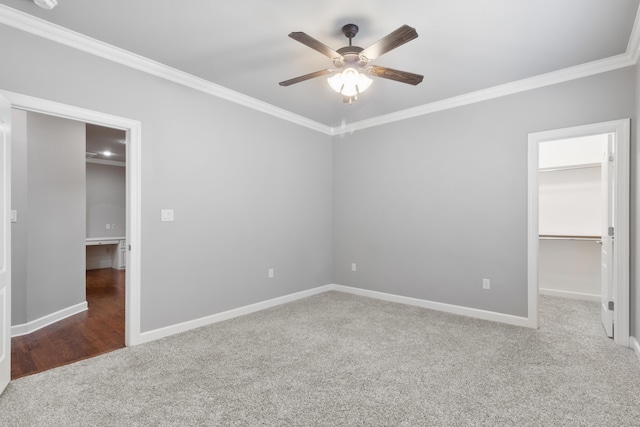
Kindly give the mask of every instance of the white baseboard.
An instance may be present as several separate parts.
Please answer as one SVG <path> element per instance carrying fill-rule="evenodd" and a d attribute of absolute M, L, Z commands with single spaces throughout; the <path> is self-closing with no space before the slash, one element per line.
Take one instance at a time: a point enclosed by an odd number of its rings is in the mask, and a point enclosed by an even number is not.
<path fill-rule="evenodd" d="M 54 323 L 89 309 L 86 301 L 75 305 L 58 311 L 24 324 L 11 326 L 11 336 L 14 337 L 29 334 Z"/>
<path fill-rule="evenodd" d="M 634 352 L 640 361 L 640 344 L 635 337 L 631 336 L 630 339 L 630 346 L 634 351 Z"/>
<path fill-rule="evenodd" d="M 448 304 L 380 292 L 334 284 L 330 285 L 332 290 L 393 302 L 425 308 L 433 310 L 485 320 L 493 321 L 523 327 L 535 328 L 529 318 L 522 317 L 467 307 Z"/>
<path fill-rule="evenodd" d="M 153 341 L 168 336 L 233 318 L 263 310 L 311 296 L 319 294 L 330 290 L 331 285 L 326 285 L 315 288 L 256 303 L 208 316 L 161 328 L 141 333 L 138 344 Z"/>
<path fill-rule="evenodd" d="M 539 289 L 540 294 L 545 295 L 561 297 L 573 299 L 590 301 L 599 302 L 601 301 L 601 296 L 596 294 L 592 294 L 575 292 L 568 291 L 556 290 L 544 288 Z"/>
<path fill-rule="evenodd" d="M 141 333 L 138 344 L 149 342 L 175 334 L 259 311 L 297 300 L 329 291 L 336 291 L 419 307 L 480 319 L 525 327 L 534 327 L 528 318 L 471 308 L 435 302 L 374 291 L 334 284 L 330 284 L 276 298 L 215 314 L 165 327 Z"/>

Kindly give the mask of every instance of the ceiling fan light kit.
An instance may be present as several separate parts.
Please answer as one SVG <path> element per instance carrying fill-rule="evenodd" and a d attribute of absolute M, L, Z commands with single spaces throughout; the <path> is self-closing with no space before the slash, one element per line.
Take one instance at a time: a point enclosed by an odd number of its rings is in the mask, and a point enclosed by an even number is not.
<path fill-rule="evenodd" d="M 40 7 L 47 10 L 50 10 L 57 6 L 57 0 L 34 0 L 34 3 Z"/>
<path fill-rule="evenodd" d="M 369 78 L 363 73 L 359 73 L 355 68 L 350 67 L 327 79 L 329 84 L 333 90 L 341 94 L 345 97 L 356 99 L 358 94 L 362 93 L 372 84 L 373 80 Z"/>
<path fill-rule="evenodd" d="M 335 68 L 322 70 L 311 73 L 278 83 L 282 86 L 288 86 L 314 78 L 329 74 L 335 74 L 327 79 L 331 89 L 343 95 L 343 102 L 350 104 L 357 99 L 358 95 L 370 87 L 373 81 L 368 75 L 384 78 L 412 85 L 417 85 L 423 80 L 424 76 L 370 64 L 370 62 L 383 54 L 404 44 L 418 37 L 416 30 L 408 25 L 404 25 L 365 49 L 352 45 L 352 38 L 360 31 L 356 24 L 348 24 L 342 27 L 343 34 L 349 39 L 349 45 L 341 48 L 336 51 L 303 32 L 292 32 L 288 36 L 332 59 Z"/>

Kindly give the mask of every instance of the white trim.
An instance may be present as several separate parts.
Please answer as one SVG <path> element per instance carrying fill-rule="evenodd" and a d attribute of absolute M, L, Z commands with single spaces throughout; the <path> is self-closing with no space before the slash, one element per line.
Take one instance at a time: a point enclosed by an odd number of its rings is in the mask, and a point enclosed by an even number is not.
<path fill-rule="evenodd" d="M 126 237 L 127 249 L 126 269 L 125 334 L 125 345 L 130 346 L 139 344 L 141 331 L 141 271 L 142 237 L 141 233 L 142 221 L 141 217 L 142 201 L 141 189 L 142 185 L 142 133 L 140 121 L 130 125 L 127 131 L 127 152 L 126 156 L 127 162 L 126 175 L 127 197 Z"/>
<path fill-rule="evenodd" d="M 491 321 L 524 327 L 532 327 L 528 319 L 523 317 L 478 309 L 426 300 L 403 296 L 341 285 L 333 284 L 330 289 L 333 290 L 377 299 L 385 301 L 420 307 L 424 308 L 478 319 Z"/>
<path fill-rule="evenodd" d="M 332 131 L 330 127 L 259 100 L 224 87 L 144 57 L 49 22 L 7 6 L 0 4 L 0 23 L 59 43 L 143 72 L 250 108 L 311 129 L 323 133 L 330 135 Z"/>
<path fill-rule="evenodd" d="M 625 53 L 556 71 L 434 102 L 401 111 L 356 122 L 340 127 L 331 127 L 213 83 L 206 80 L 73 31 L 4 5 L 0 4 L 0 23 L 91 54 L 149 74 L 253 109 L 331 136 L 338 135 L 403 120 L 535 89 L 634 65 L 638 62 L 640 41 L 640 31 L 638 21 L 639 11 Z"/>
<path fill-rule="evenodd" d="M 523 327 L 531 327 L 528 318 L 477 309 L 425 300 L 351 287 L 334 284 L 330 284 L 260 302 L 196 319 L 142 333 L 140 339 L 140 343 L 149 342 L 169 336 L 230 319 L 270 308 L 312 296 L 329 291 L 336 291 L 408 305 L 479 319 L 493 321 Z"/>
<path fill-rule="evenodd" d="M 140 339 L 140 343 L 149 342 L 175 334 L 185 332 L 200 327 L 263 310 L 294 301 L 322 293 L 331 290 L 331 285 L 326 285 L 315 288 L 256 303 L 249 305 L 215 314 L 169 326 L 142 333 Z"/>
<path fill-rule="evenodd" d="M 640 361 L 640 344 L 634 336 L 630 337 L 630 346 L 634 351 L 634 352 Z"/>
<path fill-rule="evenodd" d="M 630 334 L 629 260 L 629 206 L 630 190 L 629 186 L 630 176 L 629 166 L 630 156 L 630 119 L 625 119 L 533 133 L 528 135 L 528 279 L 529 317 L 532 322 L 538 323 L 538 295 L 539 291 L 538 274 L 538 219 L 539 199 L 538 190 L 539 144 L 543 142 L 585 136 L 609 133 L 615 133 L 615 149 L 616 157 L 615 178 L 616 182 L 615 209 L 616 238 L 614 240 L 614 251 L 616 255 L 614 263 L 614 276 L 616 284 L 614 291 L 615 311 L 614 315 L 615 331 L 614 340 L 617 344 L 628 347 Z"/>
<path fill-rule="evenodd" d="M 528 78 L 438 101 L 408 109 L 352 123 L 332 130 L 334 135 L 347 133 L 429 114 L 519 93 L 568 81 L 634 65 L 633 59 L 627 53 L 616 56 Z"/>
<path fill-rule="evenodd" d="M 133 249 L 128 252 L 126 275 L 125 342 L 126 346 L 138 345 L 140 339 L 141 311 L 140 295 L 141 279 L 141 146 L 142 142 L 141 129 L 141 122 L 130 119 L 46 100 L 12 92 L 0 90 L 0 93 L 10 101 L 12 107 L 99 125 L 127 131 L 127 218 L 126 237 L 127 243 Z"/>
<path fill-rule="evenodd" d="M 122 167 L 126 167 L 126 162 L 115 161 L 109 160 L 86 158 L 86 163 L 98 164 L 105 165 Z"/>
<path fill-rule="evenodd" d="M 630 37 L 627 45 L 626 52 L 631 58 L 634 64 L 638 62 L 640 55 L 640 7 L 638 9 Z"/>
<path fill-rule="evenodd" d="M 543 288 L 539 288 L 539 292 L 541 295 L 545 295 L 566 298 L 586 301 L 601 302 L 601 295 L 597 294 L 591 294 L 587 293 L 558 290 Z"/>
<path fill-rule="evenodd" d="M 71 306 L 27 323 L 18 325 L 11 326 L 11 336 L 14 337 L 29 334 L 52 324 L 74 315 L 82 312 L 88 310 L 88 306 L 86 300 L 84 302 Z"/>

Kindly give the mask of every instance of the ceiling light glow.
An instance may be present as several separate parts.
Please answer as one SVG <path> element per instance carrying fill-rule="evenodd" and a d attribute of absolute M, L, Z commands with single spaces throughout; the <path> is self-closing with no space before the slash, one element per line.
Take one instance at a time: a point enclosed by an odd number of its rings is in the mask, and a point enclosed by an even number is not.
<path fill-rule="evenodd" d="M 34 3 L 40 7 L 47 10 L 50 10 L 57 6 L 57 0 L 34 0 Z"/>
<path fill-rule="evenodd" d="M 113 155 L 113 153 L 107 150 L 107 151 L 102 152 L 101 154 L 107 157 L 109 157 Z"/>
<path fill-rule="evenodd" d="M 372 82 L 372 80 L 362 73 L 360 73 L 354 68 L 350 67 L 331 77 L 327 80 L 332 89 L 346 97 L 354 97 L 368 89 Z"/>

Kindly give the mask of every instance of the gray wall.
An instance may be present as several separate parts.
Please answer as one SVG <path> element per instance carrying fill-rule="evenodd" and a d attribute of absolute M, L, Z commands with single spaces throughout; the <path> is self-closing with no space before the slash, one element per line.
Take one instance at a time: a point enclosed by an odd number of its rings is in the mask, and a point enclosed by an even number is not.
<path fill-rule="evenodd" d="M 27 226 L 28 222 L 27 179 L 27 113 L 24 111 L 12 109 L 12 134 L 11 153 L 12 159 L 11 182 L 11 209 L 18 212 L 18 221 L 11 224 L 12 239 L 11 243 L 12 255 L 12 292 L 11 296 L 12 310 L 12 325 L 23 324 L 27 322 Z"/>
<path fill-rule="evenodd" d="M 334 140 L 334 283 L 520 316 L 527 316 L 527 135 L 533 132 L 631 117 L 635 114 L 634 97 L 635 69 L 632 67 L 612 72 L 361 131 Z M 482 290 L 482 278 L 491 278 L 491 290 Z M 351 272 L 351 263 L 357 263 L 357 272 Z"/>
<path fill-rule="evenodd" d="M 141 320 L 143 332 L 326 284 L 331 282 L 331 181 L 332 146 L 330 137 L 279 119 L 166 81 L 64 46 L 0 25 L 0 40 L 7 40 L 0 70 L 0 88 L 142 121 L 142 203 Z M 175 222 L 160 222 L 160 209 L 175 209 Z M 275 268 L 276 278 L 267 279 L 268 268 Z M 46 70 L 47 79 L 42 79 L 42 70 Z"/>
<path fill-rule="evenodd" d="M 518 315 L 526 315 L 526 224 L 527 134 L 531 132 L 635 116 L 634 67 L 371 129 L 332 139 L 328 136 L 1 25 L 0 38 L 7 41 L 0 73 L 0 88 L 20 93 L 140 120 L 143 126 L 142 169 L 142 331 L 147 331 L 332 282 Z M 160 223 L 159 210 L 174 208 L 176 222 Z M 492 278 L 492 291 L 481 291 L 481 278 Z M 267 268 L 276 268 L 276 279 L 267 279 Z M 358 273 L 350 272 L 350 262 L 358 262 Z M 42 79 L 41 70 L 47 70 L 48 79 Z"/>
<path fill-rule="evenodd" d="M 12 190 L 18 211 L 18 222 L 13 225 L 12 245 L 15 250 L 12 254 L 12 269 L 20 273 L 12 283 L 14 292 L 22 297 L 12 299 L 12 323 L 16 325 L 36 320 L 42 317 L 85 301 L 85 158 L 85 124 L 78 122 L 28 112 L 25 120 L 19 119 L 12 124 L 19 135 L 24 136 L 25 129 L 19 127 L 26 125 L 26 140 L 20 138 L 13 140 L 12 175 Z M 24 119 L 25 113 L 20 113 L 15 115 Z"/>
<path fill-rule="evenodd" d="M 86 237 L 90 238 L 99 237 L 121 237 L 126 235 L 126 171 L 125 167 L 91 163 L 86 163 Z M 116 225 L 116 228 L 106 229 L 106 224 Z"/>

